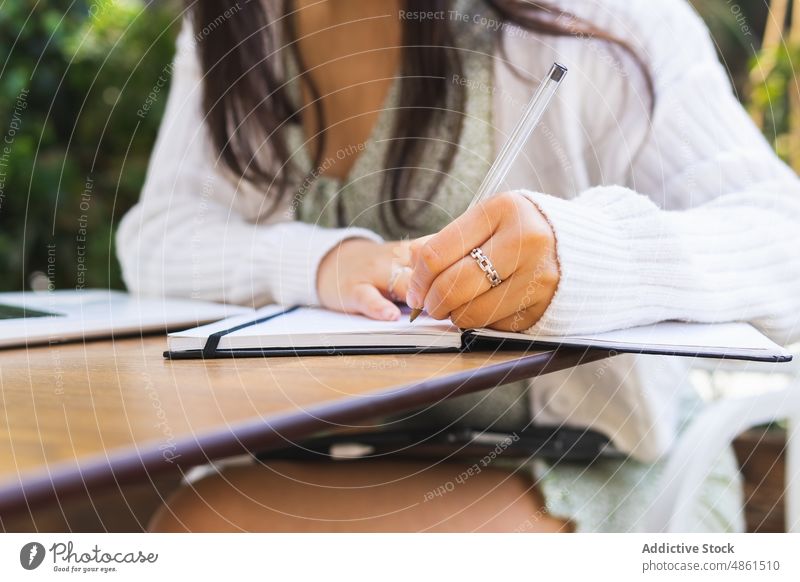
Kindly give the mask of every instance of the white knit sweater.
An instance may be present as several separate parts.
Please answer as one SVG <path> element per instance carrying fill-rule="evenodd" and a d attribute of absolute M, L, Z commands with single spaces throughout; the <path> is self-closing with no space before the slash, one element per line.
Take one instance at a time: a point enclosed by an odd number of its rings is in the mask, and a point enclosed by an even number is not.
<path fill-rule="evenodd" d="M 563 334 L 607 330 L 671 319 L 710 322 L 748 320 L 780 343 L 800 338 L 800 181 L 773 153 L 736 100 L 702 21 L 683 0 L 560 0 L 559 5 L 633 44 L 655 81 L 655 107 L 651 116 L 644 78 L 626 55 L 602 42 L 582 37 L 541 37 L 509 27 L 504 30 L 509 63 L 537 79 L 557 60 L 571 70 L 564 85 L 506 184 L 524 192 L 549 220 L 556 235 L 561 281 L 550 307 L 529 333 Z M 195 297 L 258 305 L 270 302 L 316 304 L 316 271 L 321 258 L 340 241 L 355 236 L 381 238 L 361 228 L 325 229 L 293 221 L 291 203 L 265 218 L 265 194 L 226 175 L 214 161 L 200 110 L 201 74 L 188 27 L 181 34 L 170 97 L 141 200 L 121 221 L 117 241 L 125 281 L 133 292 Z M 639 458 L 652 459 L 669 448 L 676 423 L 675 398 L 686 372 L 683 364 L 654 357 L 621 357 L 538 379 L 533 399 L 537 420 L 597 427 Z M 497 55 L 493 93 L 497 143 L 502 145 L 532 89 Z"/>

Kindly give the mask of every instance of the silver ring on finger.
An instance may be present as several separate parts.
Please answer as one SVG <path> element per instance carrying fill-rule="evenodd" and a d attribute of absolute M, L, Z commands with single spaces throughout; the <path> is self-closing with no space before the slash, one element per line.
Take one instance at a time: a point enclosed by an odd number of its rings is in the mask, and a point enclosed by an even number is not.
<path fill-rule="evenodd" d="M 479 248 L 475 248 L 471 251 L 470 255 L 476 262 L 478 266 L 483 272 L 489 281 L 492 287 L 495 287 L 499 285 L 503 282 L 488 256 Z"/>

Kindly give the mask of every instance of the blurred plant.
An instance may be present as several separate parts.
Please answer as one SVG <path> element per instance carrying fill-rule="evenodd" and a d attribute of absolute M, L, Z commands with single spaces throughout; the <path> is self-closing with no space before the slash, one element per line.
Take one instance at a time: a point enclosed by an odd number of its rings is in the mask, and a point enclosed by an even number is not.
<path fill-rule="evenodd" d="M 761 42 L 761 34 L 767 14 L 767 4 L 762 0 L 755 2 L 748 0 L 691 0 L 692 4 L 708 25 L 719 55 L 729 74 L 739 95 L 745 95 L 748 82 L 748 62 L 752 58 Z"/>
<path fill-rule="evenodd" d="M 144 0 L 50 0 L 46 2 L 19 1 L 2 3 L 0 16 L 0 174 L 0 290 L 27 288 L 32 272 L 44 273 L 55 287 L 94 286 L 121 287 L 118 265 L 114 257 L 112 225 L 138 196 L 165 100 L 178 14 L 176 2 L 149 3 Z M 160 84 L 158 95 L 147 103 L 151 110 L 141 111 L 150 93 Z"/>
<path fill-rule="evenodd" d="M 781 45 L 762 50 L 758 59 L 754 59 L 752 71 L 757 80 L 751 89 L 749 109 L 753 118 L 761 128 L 768 140 L 772 142 L 778 154 L 796 170 L 800 172 L 800 158 L 796 140 L 800 129 L 795 119 L 797 111 L 797 82 L 793 64 L 800 61 L 800 44 Z M 769 61 L 770 65 L 768 72 L 764 70 L 764 61 Z"/>
<path fill-rule="evenodd" d="M 761 50 L 751 62 L 751 86 L 749 110 L 754 120 L 773 144 L 779 155 L 792 166 L 795 171 L 800 171 L 800 90 L 795 66 L 800 60 L 800 0 L 793 0 L 789 14 L 789 0 L 772 0 L 770 7 L 771 11 L 766 26 Z"/>

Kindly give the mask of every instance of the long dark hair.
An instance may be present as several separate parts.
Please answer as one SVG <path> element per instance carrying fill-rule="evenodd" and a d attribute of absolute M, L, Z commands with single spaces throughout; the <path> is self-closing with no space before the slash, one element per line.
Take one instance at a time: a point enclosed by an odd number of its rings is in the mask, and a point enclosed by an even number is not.
<path fill-rule="evenodd" d="M 236 175 L 260 187 L 272 197 L 266 213 L 273 211 L 283 197 L 289 196 L 297 178 L 289 161 L 291 156 L 285 136 L 286 123 L 301 123 L 301 113 L 291 104 L 279 64 L 282 50 L 288 48 L 303 68 L 294 33 L 291 14 L 292 0 L 266 2 L 255 0 L 240 5 L 241 0 L 186 0 L 191 11 L 200 60 L 203 71 L 203 108 L 213 144 L 223 163 Z M 392 136 L 386 158 L 382 192 L 387 204 L 381 204 L 384 226 L 390 226 L 387 208 L 400 228 L 409 229 L 426 204 L 410 205 L 401 193 L 411 191 L 416 167 L 424 152 L 425 141 L 432 128 L 444 125 L 451 133 L 437 176 L 421 196 L 428 201 L 434 196 L 456 153 L 462 124 L 466 88 L 449 80 L 462 73 L 462 62 L 455 45 L 450 22 L 439 19 L 403 20 L 400 95 Z M 644 75 L 652 98 L 653 86 L 647 67 L 629 44 L 590 23 L 548 4 L 523 0 L 484 0 L 502 24 L 512 24 L 541 35 L 567 36 L 604 41 L 631 56 Z M 319 167 L 325 141 L 325 122 L 319 93 L 310 76 L 301 74 L 310 92 L 320 129 L 316 140 L 315 167 Z M 451 8 L 452 0 L 404 0 L 407 11 L 445 11 Z M 258 155 L 265 145 L 269 148 L 270 156 Z M 444 123 L 447 115 L 454 115 L 455 122 Z M 278 30 L 289 37 L 282 40 Z"/>

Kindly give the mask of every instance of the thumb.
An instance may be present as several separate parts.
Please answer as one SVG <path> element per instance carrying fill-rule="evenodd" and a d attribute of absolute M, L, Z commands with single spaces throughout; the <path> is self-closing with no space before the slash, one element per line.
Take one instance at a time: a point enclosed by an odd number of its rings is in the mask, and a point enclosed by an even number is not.
<path fill-rule="evenodd" d="M 420 308 L 424 300 L 423 293 L 425 292 L 420 290 L 418 281 L 415 285 L 410 284 L 414 279 L 415 272 L 418 280 L 419 274 L 417 270 L 420 263 L 420 257 L 422 250 L 427 242 L 436 235 L 432 234 L 412 240 L 408 250 L 410 259 L 409 263 L 412 270 L 410 276 L 405 280 L 406 302 L 411 308 Z"/>
<path fill-rule="evenodd" d="M 409 265 L 414 269 L 419 259 L 420 253 L 424 245 L 436 234 L 430 234 L 410 241 L 408 248 L 408 252 L 410 256 Z"/>
<path fill-rule="evenodd" d="M 364 315 L 373 319 L 391 321 L 398 319 L 401 314 L 399 308 L 392 302 L 383 296 L 379 290 L 373 285 L 368 283 L 358 283 L 352 290 L 348 308 L 353 311 Z"/>

